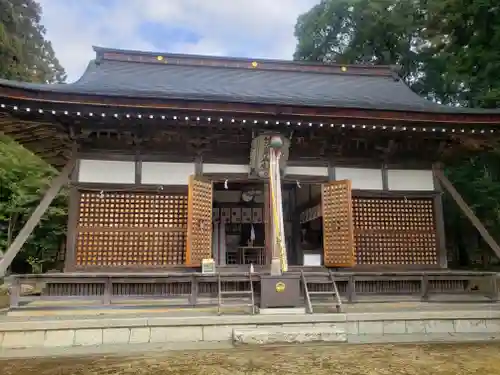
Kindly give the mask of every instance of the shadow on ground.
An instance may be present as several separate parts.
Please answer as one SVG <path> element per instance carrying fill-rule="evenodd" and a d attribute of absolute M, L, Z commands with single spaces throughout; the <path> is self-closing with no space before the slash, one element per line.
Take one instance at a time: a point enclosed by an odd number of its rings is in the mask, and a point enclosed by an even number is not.
<path fill-rule="evenodd" d="M 5 375 L 138 375 L 200 375 L 221 374 L 234 375 L 243 374 L 288 375 L 292 374 L 339 375 L 428 375 L 458 375 L 467 374 L 500 375 L 500 344 L 442 344 L 436 345 L 351 345 L 325 346 L 297 346 L 266 348 L 199 351 L 190 351 L 147 354 L 123 357 L 113 356 L 99 356 L 80 358 L 13 359 L 0 361 L 0 374 Z"/>

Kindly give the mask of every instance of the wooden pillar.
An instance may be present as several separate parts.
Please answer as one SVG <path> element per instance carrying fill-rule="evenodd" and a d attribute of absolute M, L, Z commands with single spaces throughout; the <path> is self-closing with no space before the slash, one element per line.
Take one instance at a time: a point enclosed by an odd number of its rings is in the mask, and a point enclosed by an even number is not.
<path fill-rule="evenodd" d="M 263 217 L 265 228 L 265 245 L 266 259 L 266 263 L 270 265 L 271 263 L 273 247 L 272 232 L 270 216 L 271 214 L 271 207 L 270 186 L 267 182 L 264 185 L 264 213 L 263 211 L 264 217 Z"/>
<path fill-rule="evenodd" d="M 203 158 L 201 154 L 199 154 L 195 159 L 195 175 L 198 176 L 198 177 L 203 175 Z"/>
<path fill-rule="evenodd" d="M 136 185 L 140 185 L 142 180 L 142 158 L 140 153 L 141 152 L 137 150 L 135 154 L 134 163 L 135 161 L 135 183 Z"/>
<path fill-rule="evenodd" d="M 382 175 L 382 188 L 384 191 L 388 191 L 389 190 L 388 177 L 388 169 L 387 164 L 383 164 L 381 169 Z"/>
<path fill-rule="evenodd" d="M 0 262 L 0 277 L 5 275 L 6 271 L 11 264 L 15 257 L 23 247 L 26 241 L 40 221 L 50 205 L 57 195 L 62 187 L 67 183 L 70 175 L 75 165 L 74 152 L 73 154 L 59 175 L 55 178 L 39 204 L 11 244 Z"/>
<path fill-rule="evenodd" d="M 291 203 L 290 207 L 292 226 L 291 247 L 293 256 L 290 263 L 293 265 L 302 265 L 301 252 L 299 251 L 300 247 L 301 236 L 300 213 L 301 212 L 297 212 L 298 207 L 297 200 L 297 190 L 298 188 L 296 184 L 290 192 L 290 199 Z"/>
<path fill-rule="evenodd" d="M 437 242 L 438 256 L 438 264 L 440 268 L 448 268 L 448 261 L 446 243 L 444 220 L 443 205 L 442 195 L 443 191 L 442 187 L 439 180 L 433 172 L 435 190 L 439 193 L 434 196 L 433 201 L 434 219 L 436 227 Z"/>
<path fill-rule="evenodd" d="M 80 198 L 80 193 L 76 187 L 71 187 L 69 193 L 68 216 L 67 228 L 66 243 L 66 255 L 64 265 L 64 271 L 69 272 L 74 271 L 76 267 L 76 250 L 77 228 L 79 212 Z"/>
<path fill-rule="evenodd" d="M 336 179 L 336 174 L 334 165 L 333 161 L 329 161 L 328 164 L 328 181 L 335 181 Z"/>

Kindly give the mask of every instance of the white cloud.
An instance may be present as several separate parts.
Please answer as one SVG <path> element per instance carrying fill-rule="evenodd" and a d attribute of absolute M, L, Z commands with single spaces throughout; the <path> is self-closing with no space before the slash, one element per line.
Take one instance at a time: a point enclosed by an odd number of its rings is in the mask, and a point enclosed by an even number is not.
<path fill-rule="evenodd" d="M 47 37 L 53 44 L 57 56 L 67 71 L 70 81 L 77 79 L 83 72 L 87 64 L 95 55 L 90 46 L 95 45 L 115 48 L 217 55 L 242 55 L 266 58 L 291 59 L 296 43 L 293 33 L 294 26 L 298 15 L 310 9 L 318 0 L 165 0 L 116 0 L 107 2 L 100 0 L 39 0 L 44 12 L 42 22 L 47 30 Z M 161 36 L 149 41 L 138 30 L 146 22 L 155 22 L 169 27 L 187 29 L 201 37 L 196 43 L 172 40 L 168 40 L 160 44 Z"/>

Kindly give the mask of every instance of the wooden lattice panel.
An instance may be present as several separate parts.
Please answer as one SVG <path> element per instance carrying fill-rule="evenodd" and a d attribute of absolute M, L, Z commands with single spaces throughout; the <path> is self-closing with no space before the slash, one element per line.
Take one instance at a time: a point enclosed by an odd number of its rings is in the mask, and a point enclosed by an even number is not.
<path fill-rule="evenodd" d="M 343 181 L 339 181 L 331 182 L 322 186 L 322 203 L 323 225 L 323 233 L 324 265 L 331 267 L 352 267 L 355 263 L 354 247 L 353 224 L 351 194 L 351 182 L 347 180 Z"/>
<path fill-rule="evenodd" d="M 105 227 L 114 228 L 118 227 L 133 228 L 181 228 L 186 229 L 187 225 L 187 197 L 180 195 L 133 193 L 107 192 L 82 192 L 80 196 L 80 211 L 78 225 L 80 227 Z"/>
<path fill-rule="evenodd" d="M 188 198 L 188 218 L 187 241 L 186 264 L 194 266 L 200 266 L 203 259 L 207 259 L 212 257 L 212 218 L 213 192 L 212 183 L 196 179 L 192 175 L 189 181 Z"/>
<path fill-rule="evenodd" d="M 432 199 L 380 198 L 354 198 L 353 203 L 353 209 L 356 249 L 356 260 L 358 264 L 379 265 L 436 265 L 438 261 L 437 242 Z"/>
<path fill-rule="evenodd" d="M 81 192 L 76 241 L 76 266 L 157 266 L 183 264 L 185 259 L 187 220 L 187 196 L 178 195 L 139 193 L 104 192 Z"/>
<path fill-rule="evenodd" d="M 144 266 L 177 265 L 184 263 L 186 236 L 186 232 L 124 232 L 120 231 L 112 232 L 79 232 L 77 236 L 77 250 L 76 260 L 78 265 L 85 266 L 131 266 L 140 265 Z"/>

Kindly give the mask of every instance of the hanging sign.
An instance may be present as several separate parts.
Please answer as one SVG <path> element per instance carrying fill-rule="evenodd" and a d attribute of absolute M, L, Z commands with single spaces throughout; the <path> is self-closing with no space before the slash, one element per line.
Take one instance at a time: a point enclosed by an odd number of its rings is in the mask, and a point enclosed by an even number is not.
<path fill-rule="evenodd" d="M 202 274 L 214 274 L 215 272 L 215 263 L 213 259 L 203 259 L 202 262 Z"/>
<path fill-rule="evenodd" d="M 276 137 L 280 137 L 282 141 L 280 164 L 280 170 L 283 171 L 286 165 L 289 153 L 289 146 L 290 144 L 289 139 L 274 133 L 272 134 L 263 134 L 255 137 L 252 141 L 249 173 L 251 177 L 265 178 L 269 178 L 269 153 L 272 146 L 271 142 L 276 140 Z"/>

